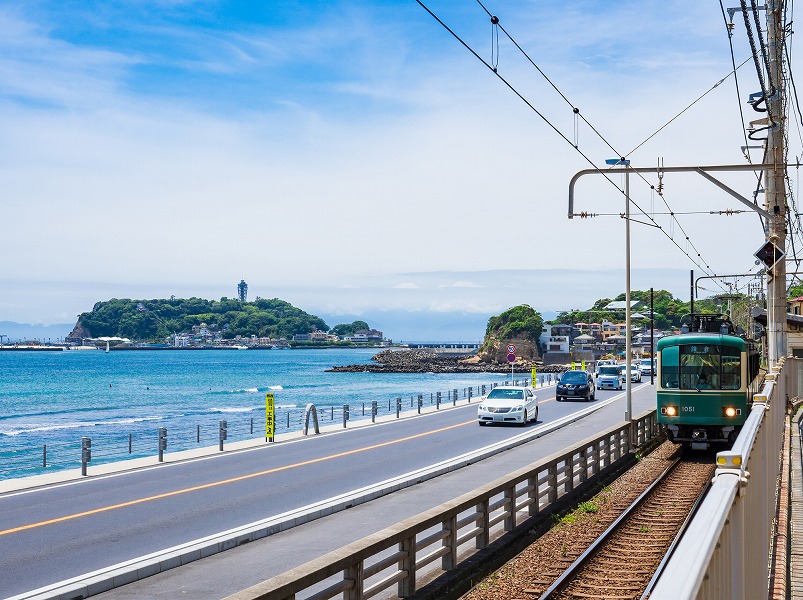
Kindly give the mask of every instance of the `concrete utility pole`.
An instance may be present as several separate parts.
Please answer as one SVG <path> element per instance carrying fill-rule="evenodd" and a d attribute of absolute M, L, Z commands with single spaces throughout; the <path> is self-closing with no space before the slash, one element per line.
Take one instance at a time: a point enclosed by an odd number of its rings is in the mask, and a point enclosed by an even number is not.
<path fill-rule="evenodd" d="M 785 96 L 783 54 L 785 40 L 782 28 L 783 0 L 769 0 L 766 5 L 769 69 L 766 93 L 771 94 L 766 100 L 770 125 L 768 130 L 766 163 L 772 164 L 775 168 L 765 171 L 766 183 L 766 208 L 770 215 L 767 234 L 769 240 L 785 253 L 786 243 L 786 200 L 785 179 L 786 175 L 785 120 L 784 100 Z M 768 350 L 770 366 L 775 365 L 779 358 L 786 356 L 787 341 L 786 330 L 786 265 L 782 258 L 768 272 L 767 294 L 768 304 Z"/>

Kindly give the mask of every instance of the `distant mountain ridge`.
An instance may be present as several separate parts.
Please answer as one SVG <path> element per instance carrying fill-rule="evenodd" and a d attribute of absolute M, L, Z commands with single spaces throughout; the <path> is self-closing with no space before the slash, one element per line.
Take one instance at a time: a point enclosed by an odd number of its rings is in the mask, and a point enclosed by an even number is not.
<path fill-rule="evenodd" d="M 0 321 L 0 333 L 3 337 L 3 343 L 19 341 L 38 340 L 50 341 L 54 342 L 60 339 L 62 340 L 69 334 L 73 327 L 73 324 L 52 324 L 48 325 L 40 324 L 31 324 L 19 323 L 11 321 Z"/>

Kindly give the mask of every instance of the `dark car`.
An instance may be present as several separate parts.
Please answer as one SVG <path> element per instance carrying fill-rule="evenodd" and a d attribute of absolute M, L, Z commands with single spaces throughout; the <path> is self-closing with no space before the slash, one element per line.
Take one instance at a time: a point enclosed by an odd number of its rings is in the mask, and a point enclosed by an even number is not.
<path fill-rule="evenodd" d="M 567 398 L 582 398 L 587 401 L 591 401 L 595 399 L 595 383 L 592 374 L 588 372 L 580 370 L 572 370 L 564 373 L 557 385 L 556 392 L 556 397 L 557 401 L 561 401 Z"/>

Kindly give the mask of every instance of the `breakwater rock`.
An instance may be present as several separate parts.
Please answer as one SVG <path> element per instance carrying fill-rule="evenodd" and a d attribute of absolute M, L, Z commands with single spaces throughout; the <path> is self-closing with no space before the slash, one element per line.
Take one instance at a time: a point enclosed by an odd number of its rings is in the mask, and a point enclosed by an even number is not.
<path fill-rule="evenodd" d="M 484 372 L 503 373 L 509 373 L 511 369 L 510 363 L 490 362 L 483 362 L 477 357 L 463 358 L 451 356 L 442 356 L 431 350 L 385 350 L 371 357 L 375 364 L 368 364 L 341 366 L 334 366 L 327 372 L 367 372 L 390 373 L 480 373 Z M 568 368 L 563 365 L 544 365 L 531 361 L 517 361 L 512 368 L 516 371 L 529 373 L 534 366 L 539 373 L 560 372 L 564 371 Z"/>

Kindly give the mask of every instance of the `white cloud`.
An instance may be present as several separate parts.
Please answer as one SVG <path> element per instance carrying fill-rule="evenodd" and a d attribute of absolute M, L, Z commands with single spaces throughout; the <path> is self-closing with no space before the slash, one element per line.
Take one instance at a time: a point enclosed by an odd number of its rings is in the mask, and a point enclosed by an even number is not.
<path fill-rule="evenodd" d="M 154 19 L 122 31 L 159 44 L 146 52 L 108 42 L 88 23 L 85 37 L 65 35 L 58 8 L 43 17 L 25 7 L 0 10 L 0 124 L 5 134 L 0 153 L 3 221 L 0 252 L 15 259 L 0 266 L 0 320 L 30 311 L 23 282 L 81 281 L 88 293 L 75 305 L 76 287 L 59 285 L 34 321 L 88 309 L 85 303 L 117 296 L 188 294 L 229 295 L 242 276 L 252 285 L 252 295 L 278 296 L 333 313 L 385 307 L 402 310 L 494 312 L 526 301 L 537 308 L 561 308 L 623 291 L 624 233 L 622 193 L 598 175 L 577 182 L 576 209 L 609 215 L 586 220 L 566 218 L 568 179 L 590 165 L 540 118 L 417 8 L 343 3 L 327 10 L 349 9 L 338 22 L 321 17 L 308 24 L 257 23 L 214 30 L 175 22 L 157 5 Z M 718 7 L 676 3 L 627 3 L 601 11 L 595 2 L 583 2 L 569 8 L 515 2 L 504 7 L 503 23 L 619 153 L 637 146 L 713 84 L 731 67 Z M 698 176 L 665 176 L 665 194 L 684 231 L 659 214 L 654 219 L 693 258 L 699 252 L 716 273 L 745 273 L 764 235 L 754 215 L 727 217 L 682 213 L 742 207 Z M 732 83 L 727 81 L 632 155 L 636 166 L 675 165 L 740 163 L 742 138 Z M 572 110 L 509 45 L 503 45 L 499 71 L 574 143 Z M 632 224 L 632 266 L 643 273 L 697 269 L 659 229 Z M 445 15 L 487 59 L 488 22 L 471 7 L 444 7 Z M 598 163 L 614 152 L 579 120 L 579 149 Z M 647 210 L 667 212 L 648 184 L 633 176 L 630 195 Z M 727 183 L 748 196 L 751 176 L 721 175 Z M 642 285 L 665 286 L 664 280 L 644 276 Z M 548 269 L 563 269 L 576 274 L 565 277 Z"/>

